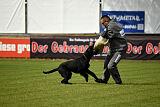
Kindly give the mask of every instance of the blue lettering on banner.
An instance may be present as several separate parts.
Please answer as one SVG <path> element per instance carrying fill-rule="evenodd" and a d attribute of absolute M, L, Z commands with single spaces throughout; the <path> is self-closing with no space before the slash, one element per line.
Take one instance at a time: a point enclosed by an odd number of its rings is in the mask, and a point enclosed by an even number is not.
<path fill-rule="evenodd" d="M 102 11 L 102 16 L 104 15 L 108 15 L 111 19 L 115 19 L 115 21 L 121 23 L 123 26 L 125 34 L 126 33 L 144 33 L 145 23 L 145 15 L 144 11 Z M 102 27 L 101 31 L 103 32 L 104 31 L 104 27 L 105 26 L 101 25 L 101 29 Z"/>

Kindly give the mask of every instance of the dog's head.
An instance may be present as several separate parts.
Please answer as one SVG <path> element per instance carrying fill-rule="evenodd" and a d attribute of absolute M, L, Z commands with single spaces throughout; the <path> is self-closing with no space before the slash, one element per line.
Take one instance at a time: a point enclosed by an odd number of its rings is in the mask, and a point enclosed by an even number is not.
<path fill-rule="evenodd" d="M 89 46 L 87 50 L 86 50 L 84 54 L 89 61 L 91 59 L 94 54 L 95 56 L 95 50 L 93 49 L 94 47 L 94 45 L 90 46 Z"/>

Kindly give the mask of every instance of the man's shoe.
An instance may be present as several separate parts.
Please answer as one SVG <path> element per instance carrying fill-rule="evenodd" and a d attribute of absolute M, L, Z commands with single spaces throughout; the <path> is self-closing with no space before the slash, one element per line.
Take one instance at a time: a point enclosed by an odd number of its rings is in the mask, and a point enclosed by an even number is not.
<path fill-rule="evenodd" d="M 123 83 L 122 82 L 121 80 L 115 83 L 119 85 Z"/>

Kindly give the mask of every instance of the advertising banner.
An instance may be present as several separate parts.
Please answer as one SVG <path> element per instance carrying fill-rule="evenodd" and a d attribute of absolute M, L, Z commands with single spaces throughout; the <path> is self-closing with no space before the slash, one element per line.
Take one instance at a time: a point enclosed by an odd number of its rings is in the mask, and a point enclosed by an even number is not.
<path fill-rule="evenodd" d="M 123 26 L 125 33 L 144 33 L 145 25 L 145 15 L 144 11 L 102 11 L 102 16 L 105 15 L 109 15 L 111 19 L 115 19 L 115 21 L 121 23 Z M 101 29 L 102 27 L 101 31 L 103 32 L 104 28 L 102 25 Z"/>
<path fill-rule="evenodd" d="M 30 39 L 7 39 L 3 38 L 5 39 L 0 38 L 0 57 L 30 57 Z"/>
<path fill-rule="evenodd" d="M 147 34 L 141 35 L 136 35 L 132 34 L 132 35 L 127 36 L 128 43 L 128 47 L 125 58 L 127 59 L 146 60 L 160 60 L 160 36 L 158 35 L 148 35 L 150 34 L 146 35 Z"/>
<path fill-rule="evenodd" d="M 64 58 L 73 59 L 78 57 L 82 55 L 84 55 L 83 54 L 89 46 L 89 45 L 93 45 L 93 44 L 96 40 L 96 36 L 58 36 L 41 38 L 39 37 L 33 37 L 32 35 L 31 40 L 31 57 L 34 58 Z M 104 52 L 105 55 L 108 52 L 106 52 L 107 47 L 105 47 Z M 98 55 L 95 57 L 94 58 L 100 57 L 104 54 L 101 55 Z"/>
<path fill-rule="evenodd" d="M 67 36 L 53 35 L 55 36 L 50 36 L 46 37 L 42 36 L 43 37 L 37 36 L 32 36 L 31 39 L 31 58 L 59 58 L 72 59 L 77 58 L 82 55 L 89 46 L 90 45 L 94 44 L 94 43 L 98 37 L 96 36 Z M 133 59 L 140 60 L 138 59 L 145 60 L 152 60 L 152 59 L 156 60 L 160 59 L 160 36 L 156 36 L 136 35 L 126 35 L 128 42 L 128 48 L 126 52 L 125 57 L 122 59 Z M 104 53 L 93 56 L 93 59 L 104 59 L 109 51 L 109 47 L 108 46 L 104 46 L 103 52 Z"/>

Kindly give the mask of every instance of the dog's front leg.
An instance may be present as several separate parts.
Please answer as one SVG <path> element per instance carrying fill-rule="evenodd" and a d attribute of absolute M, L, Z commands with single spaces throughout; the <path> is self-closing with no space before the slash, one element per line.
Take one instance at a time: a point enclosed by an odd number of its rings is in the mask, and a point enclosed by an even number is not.
<path fill-rule="evenodd" d="M 98 80 L 97 76 L 94 74 L 96 73 L 94 73 L 88 69 L 87 72 L 88 74 L 95 78 L 95 80 Z"/>

